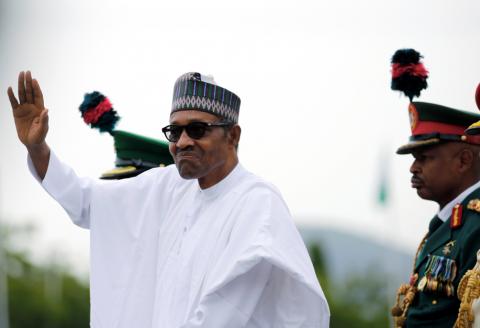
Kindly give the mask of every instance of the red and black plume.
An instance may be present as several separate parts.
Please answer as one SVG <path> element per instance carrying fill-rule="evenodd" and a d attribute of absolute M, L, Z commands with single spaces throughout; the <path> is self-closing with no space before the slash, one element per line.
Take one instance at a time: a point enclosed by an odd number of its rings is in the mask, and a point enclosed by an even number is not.
<path fill-rule="evenodd" d="M 95 92 L 85 94 L 84 99 L 82 103 L 79 108 L 80 112 L 84 122 L 92 128 L 96 128 L 101 132 L 107 132 L 111 134 L 116 124 L 120 118 L 117 113 L 113 108 L 111 103 L 108 98 L 103 95 L 97 91 L 93 91 Z"/>
<path fill-rule="evenodd" d="M 418 52 L 413 49 L 401 49 L 396 51 L 391 60 L 392 74 L 391 89 L 401 91 L 412 101 L 413 97 L 419 97 L 422 90 L 427 88 L 427 83 L 428 73 L 420 59 L 424 57 Z"/>

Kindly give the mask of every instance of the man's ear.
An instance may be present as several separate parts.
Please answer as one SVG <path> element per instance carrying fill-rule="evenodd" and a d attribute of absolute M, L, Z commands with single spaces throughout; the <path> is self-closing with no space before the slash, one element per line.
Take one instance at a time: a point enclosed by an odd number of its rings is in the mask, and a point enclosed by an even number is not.
<path fill-rule="evenodd" d="M 461 173 L 468 171 L 472 166 L 474 161 L 475 155 L 475 154 L 471 149 L 465 148 L 460 152 L 459 157 L 459 169 Z"/>
<path fill-rule="evenodd" d="M 230 128 L 228 136 L 228 140 L 230 144 L 237 148 L 238 146 L 241 134 L 241 129 L 239 125 L 235 124 Z"/>

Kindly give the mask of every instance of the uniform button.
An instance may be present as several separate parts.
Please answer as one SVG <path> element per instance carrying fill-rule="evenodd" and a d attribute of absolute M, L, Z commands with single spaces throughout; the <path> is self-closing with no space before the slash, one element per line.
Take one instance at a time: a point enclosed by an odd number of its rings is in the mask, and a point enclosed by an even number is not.
<path fill-rule="evenodd" d="M 432 303 L 432 304 L 436 305 L 434 304 L 437 304 L 437 300 L 433 300 Z"/>

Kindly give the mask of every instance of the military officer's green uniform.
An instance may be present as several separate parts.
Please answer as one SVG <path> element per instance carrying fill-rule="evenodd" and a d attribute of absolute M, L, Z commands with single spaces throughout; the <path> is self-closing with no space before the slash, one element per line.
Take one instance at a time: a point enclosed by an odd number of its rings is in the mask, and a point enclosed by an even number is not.
<path fill-rule="evenodd" d="M 431 228 L 424 244 L 415 262 L 415 272 L 412 281 L 418 290 L 414 299 L 408 310 L 406 327 L 453 327 L 459 311 L 460 302 L 456 294 L 460 280 L 469 269 L 473 268 L 476 262 L 476 253 L 480 246 L 480 207 L 476 207 L 476 203 L 480 204 L 480 188 L 476 188 L 473 192 L 464 199 L 460 204 L 453 209 L 452 214 L 445 223 L 436 216 L 432 219 Z"/>
<path fill-rule="evenodd" d="M 461 300 L 460 309 L 457 320 L 455 324 L 455 328 L 480 328 L 480 248 L 477 252 L 477 264 L 463 276 L 459 284 L 457 293 L 460 300 Z M 465 139 L 471 143 L 480 144 L 480 120 L 470 126 L 465 132 Z M 480 110 L 480 83 L 477 87 L 475 98 L 477 106 Z M 480 202 L 475 201 L 471 201 L 470 208 L 480 211 Z"/>

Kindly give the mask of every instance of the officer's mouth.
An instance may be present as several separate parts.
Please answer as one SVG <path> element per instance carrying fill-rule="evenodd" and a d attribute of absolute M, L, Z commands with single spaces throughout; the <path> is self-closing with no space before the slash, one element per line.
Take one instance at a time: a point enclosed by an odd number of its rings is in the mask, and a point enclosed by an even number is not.
<path fill-rule="evenodd" d="M 418 189 L 422 187 L 423 185 L 423 181 L 419 178 L 416 176 L 412 176 L 411 180 L 411 184 L 412 188 Z"/>

